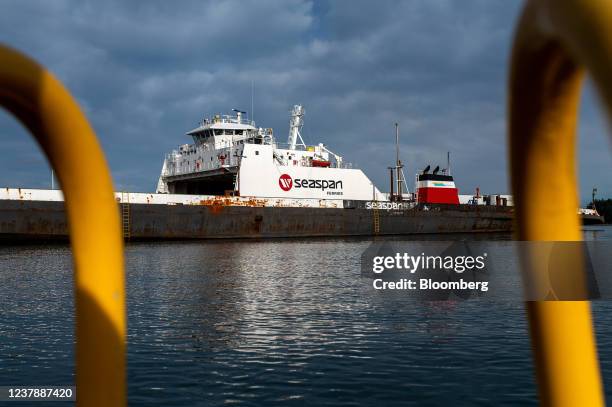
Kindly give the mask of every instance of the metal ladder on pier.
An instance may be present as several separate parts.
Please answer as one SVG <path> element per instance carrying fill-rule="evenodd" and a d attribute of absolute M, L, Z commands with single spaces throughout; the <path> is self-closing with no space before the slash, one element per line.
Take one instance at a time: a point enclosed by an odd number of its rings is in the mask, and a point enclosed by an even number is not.
<path fill-rule="evenodd" d="M 130 240 L 131 225 L 130 206 L 129 197 L 129 193 L 125 192 L 122 192 L 121 197 L 121 208 L 122 228 L 123 236 L 125 240 Z"/>

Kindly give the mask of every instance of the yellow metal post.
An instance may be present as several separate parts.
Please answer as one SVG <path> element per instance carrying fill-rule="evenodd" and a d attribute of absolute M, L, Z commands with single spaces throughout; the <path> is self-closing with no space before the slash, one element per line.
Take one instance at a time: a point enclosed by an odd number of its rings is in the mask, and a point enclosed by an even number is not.
<path fill-rule="evenodd" d="M 581 86 L 585 67 L 593 77 L 610 113 L 612 102 L 612 3 L 600 0 L 534 0 L 527 2 L 517 30 L 513 49 L 509 89 L 509 133 L 512 185 L 516 208 L 516 227 L 518 240 L 548 241 L 582 241 L 578 213 L 578 198 L 576 174 L 576 130 Z M 590 307 L 588 301 L 527 302 L 541 403 L 546 406 L 603 406 L 604 401 Z M 579 268 L 573 271 L 581 274 L 585 272 Z"/>
<path fill-rule="evenodd" d="M 76 332 L 76 370 L 77 404 L 84 406 L 122 406 L 126 404 L 125 373 L 125 349 L 126 327 L 123 244 L 118 210 L 114 198 L 111 178 L 104 156 L 94 132 L 72 96 L 55 77 L 35 62 L 10 48 L 0 45 L 0 104 L 17 117 L 33 134 L 49 160 L 57 175 L 64 194 L 72 246 L 75 271 Z"/>

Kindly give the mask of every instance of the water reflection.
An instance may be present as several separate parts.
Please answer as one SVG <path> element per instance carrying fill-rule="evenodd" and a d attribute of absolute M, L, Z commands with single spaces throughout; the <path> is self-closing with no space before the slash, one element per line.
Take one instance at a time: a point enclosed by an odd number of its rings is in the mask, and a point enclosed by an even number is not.
<path fill-rule="evenodd" d="M 292 402 L 311 405 L 349 404 L 354 405 L 471 405 L 475 399 L 484 404 L 535 404 L 535 388 L 523 304 L 479 301 L 418 303 L 395 297 L 391 302 L 367 289 L 360 276 L 360 254 L 372 243 L 370 239 L 311 240 L 190 242 L 130 244 L 127 249 L 128 294 L 128 367 L 130 404 L 211 405 L 234 403 L 253 405 L 285 405 Z M 0 247 L 0 313 L 0 383 L 63 384 L 73 381 L 72 328 L 72 278 L 69 248 L 59 247 Z M 598 334 L 605 381 L 612 379 L 612 346 L 612 324 L 605 324 L 610 307 L 604 303 L 594 306 L 600 324 Z M 456 235 L 456 239 L 510 239 L 509 235 Z M 611 235 L 609 227 L 603 233 L 588 229 L 587 237 L 601 239 Z M 422 235 L 420 239 L 435 239 L 439 237 Z M 401 242 L 401 236 L 389 239 Z"/>

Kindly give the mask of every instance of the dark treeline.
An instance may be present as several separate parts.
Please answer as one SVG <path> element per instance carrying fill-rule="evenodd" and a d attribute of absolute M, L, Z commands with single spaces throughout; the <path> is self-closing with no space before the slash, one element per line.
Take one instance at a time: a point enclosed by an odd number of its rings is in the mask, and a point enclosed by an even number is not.
<path fill-rule="evenodd" d="M 595 202 L 595 206 L 600 215 L 603 215 L 605 219 L 605 222 L 609 224 L 612 223 L 612 199 L 596 199 Z"/>

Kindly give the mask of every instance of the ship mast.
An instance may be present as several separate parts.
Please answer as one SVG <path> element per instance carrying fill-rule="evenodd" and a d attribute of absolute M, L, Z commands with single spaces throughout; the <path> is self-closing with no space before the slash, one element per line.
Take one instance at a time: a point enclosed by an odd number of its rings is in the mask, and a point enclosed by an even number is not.
<path fill-rule="evenodd" d="M 290 124 L 289 133 L 288 139 L 289 149 L 295 150 L 298 140 L 298 138 L 301 143 L 301 145 L 306 146 L 301 136 L 300 132 L 303 125 L 304 108 L 300 105 L 294 105 L 294 106 L 291 112 Z"/>
<path fill-rule="evenodd" d="M 400 161 L 399 140 L 399 127 L 398 123 L 395 123 L 396 137 L 396 164 L 395 169 L 396 173 L 397 191 L 397 200 L 401 202 L 403 195 L 402 190 L 403 176 L 403 172 L 402 170 L 403 166 Z"/>

